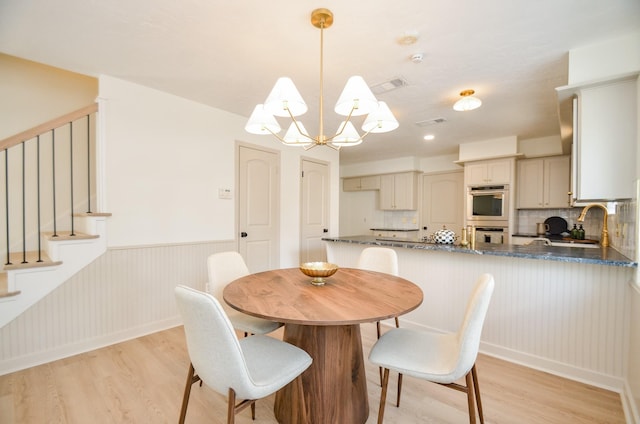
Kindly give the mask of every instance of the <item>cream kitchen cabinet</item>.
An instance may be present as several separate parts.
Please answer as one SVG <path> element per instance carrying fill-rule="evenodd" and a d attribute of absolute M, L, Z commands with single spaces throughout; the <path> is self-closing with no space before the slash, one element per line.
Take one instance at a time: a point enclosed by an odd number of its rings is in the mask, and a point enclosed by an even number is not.
<path fill-rule="evenodd" d="M 578 156 L 576 188 L 577 200 L 610 200 L 634 197 L 635 164 L 636 158 L 636 127 L 637 123 L 636 102 L 637 92 L 635 79 L 582 89 L 578 95 L 578 124 L 576 152 Z"/>
<path fill-rule="evenodd" d="M 569 194 L 570 190 L 571 160 L 569 155 L 553 157 L 519 160 L 517 164 L 517 208 L 522 209 L 553 208 L 566 208 L 571 206 Z"/>
<path fill-rule="evenodd" d="M 417 210 L 417 173 L 413 172 L 405 172 L 407 173 L 387 174 L 380 176 L 380 209 L 385 210 Z"/>
<path fill-rule="evenodd" d="M 500 159 L 498 160 L 492 160 L 473 162 L 465 164 L 464 173 L 465 171 L 465 186 L 475 185 L 478 186 L 484 185 L 505 184 L 510 184 L 512 180 L 512 170 L 514 165 L 514 159 Z"/>
<path fill-rule="evenodd" d="M 352 191 L 375 190 L 380 190 L 380 175 L 374 175 L 372 176 L 355 177 L 347 178 L 343 178 L 343 191 Z"/>
<path fill-rule="evenodd" d="M 569 101 L 573 102 L 572 115 L 562 112 L 566 108 L 561 108 L 561 126 L 572 126 L 572 190 L 574 201 L 579 202 L 626 199 L 635 197 L 636 164 L 637 150 L 637 95 L 638 74 L 634 73 L 618 77 L 574 86 L 558 87 L 558 97 L 562 106 Z M 573 122 L 567 122 L 571 117 Z"/>

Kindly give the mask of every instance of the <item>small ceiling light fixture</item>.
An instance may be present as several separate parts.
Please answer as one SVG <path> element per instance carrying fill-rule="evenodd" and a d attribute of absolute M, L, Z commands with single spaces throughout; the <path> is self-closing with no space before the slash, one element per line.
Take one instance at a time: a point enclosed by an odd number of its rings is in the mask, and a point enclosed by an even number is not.
<path fill-rule="evenodd" d="M 453 109 L 457 111 L 467 111 L 475 109 L 481 106 L 482 102 L 479 98 L 472 96 L 476 92 L 472 89 L 468 89 L 461 92 L 460 93 L 461 98 L 454 104 Z"/>
<path fill-rule="evenodd" d="M 329 137 L 324 134 L 323 103 L 323 31 L 333 24 L 333 12 L 323 8 L 314 10 L 311 14 L 311 24 L 320 30 L 320 68 L 319 103 L 319 134 L 314 137 L 310 136 L 301 122 L 297 121 L 295 117 L 304 114 L 308 108 L 291 79 L 285 77 L 279 78 L 264 103 L 256 106 L 245 127 L 246 131 L 253 134 L 272 134 L 284 144 L 292 146 L 302 146 L 307 150 L 316 146 L 328 146 L 338 151 L 341 147 L 359 145 L 369 133 L 382 133 L 394 130 L 400 125 L 384 101 L 378 101 L 361 76 L 353 76 L 349 78 L 333 110 L 338 114 L 346 117 L 339 125 L 336 133 Z M 291 123 L 284 137 L 276 135 L 282 130 L 274 116 L 291 118 Z M 361 127 L 365 133 L 360 137 L 350 118 L 363 115 L 368 115 Z"/>
<path fill-rule="evenodd" d="M 418 39 L 418 32 L 414 30 L 409 30 L 411 31 L 405 31 L 398 39 L 398 43 L 402 45 L 411 45 L 416 43 Z"/>

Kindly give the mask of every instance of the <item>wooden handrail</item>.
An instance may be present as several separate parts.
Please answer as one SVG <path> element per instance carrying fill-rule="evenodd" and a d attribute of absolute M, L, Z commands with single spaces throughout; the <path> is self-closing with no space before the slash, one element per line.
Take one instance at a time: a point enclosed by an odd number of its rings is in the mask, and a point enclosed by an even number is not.
<path fill-rule="evenodd" d="M 0 150 L 4 150 L 20 143 L 31 139 L 39 135 L 55 129 L 75 120 L 98 111 L 98 103 L 94 103 L 54 119 L 0 141 Z"/>

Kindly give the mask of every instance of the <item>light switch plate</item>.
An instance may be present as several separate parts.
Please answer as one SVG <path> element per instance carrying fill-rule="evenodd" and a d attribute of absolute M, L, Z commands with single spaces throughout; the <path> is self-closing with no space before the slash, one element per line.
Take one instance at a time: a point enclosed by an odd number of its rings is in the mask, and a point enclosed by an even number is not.
<path fill-rule="evenodd" d="M 233 197 L 232 190 L 228 188 L 219 188 L 218 191 L 218 198 L 221 199 L 232 199 Z"/>

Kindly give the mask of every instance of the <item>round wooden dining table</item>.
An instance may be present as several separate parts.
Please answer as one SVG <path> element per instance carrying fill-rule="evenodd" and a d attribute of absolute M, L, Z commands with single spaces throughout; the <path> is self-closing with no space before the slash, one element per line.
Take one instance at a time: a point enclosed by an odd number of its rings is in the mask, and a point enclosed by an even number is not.
<path fill-rule="evenodd" d="M 249 275 L 236 280 L 225 287 L 222 298 L 233 308 L 249 315 L 285 323 L 283 340 L 306 350 L 313 359 L 313 363 L 302 375 L 302 394 L 294 382 L 277 392 L 274 407 L 275 416 L 280 424 L 333 424 L 338 423 L 365 424 L 369 413 L 368 397 L 360 328 L 361 323 L 374 322 L 404 314 L 415 309 L 422 303 L 423 293 L 418 286 L 402 278 L 383 273 L 347 268 L 341 268 L 321 286 L 311 284 L 311 277 L 306 276 L 297 268 L 266 271 Z"/>

